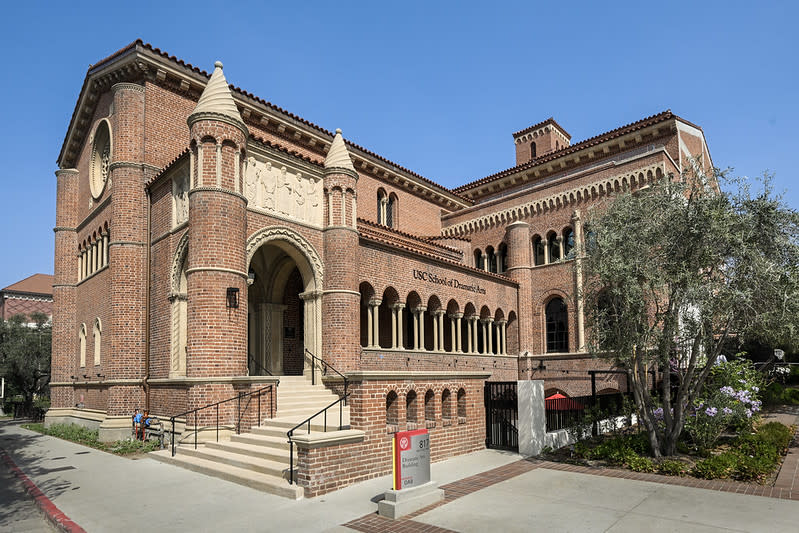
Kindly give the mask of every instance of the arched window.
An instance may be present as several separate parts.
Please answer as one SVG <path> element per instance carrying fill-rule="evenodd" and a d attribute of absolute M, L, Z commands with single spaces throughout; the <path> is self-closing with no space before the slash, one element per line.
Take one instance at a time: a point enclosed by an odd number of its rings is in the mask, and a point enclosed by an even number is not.
<path fill-rule="evenodd" d="M 506 271 L 507 267 L 507 246 L 504 242 L 499 245 L 497 256 L 497 273 L 502 273 Z"/>
<path fill-rule="evenodd" d="M 452 418 L 452 405 L 451 394 L 449 389 L 444 389 L 441 396 L 442 414 L 442 420 L 448 420 Z"/>
<path fill-rule="evenodd" d="M 398 198 L 396 194 L 392 193 L 389 195 L 388 202 L 386 208 L 386 220 L 385 225 L 392 227 L 397 227 L 398 219 L 397 213 L 398 207 Z"/>
<path fill-rule="evenodd" d="M 414 424 L 418 423 L 417 402 L 417 393 L 413 390 L 409 390 L 406 395 L 406 421 L 410 424 Z"/>
<path fill-rule="evenodd" d="M 494 250 L 492 246 L 487 246 L 486 251 L 487 271 L 497 273 L 497 259 Z"/>
<path fill-rule="evenodd" d="M 377 195 L 377 223 L 382 225 L 386 225 L 386 219 L 387 215 L 386 211 L 388 200 L 386 193 L 383 189 L 379 189 Z"/>
<path fill-rule="evenodd" d="M 424 401 L 425 403 L 425 422 L 435 422 L 435 395 L 432 389 L 428 389 L 425 395 Z"/>
<path fill-rule="evenodd" d="M 534 265 L 537 266 L 544 265 L 546 261 L 545 252 L 545 247 L 544 240 L 538 235 L 536 235 L 533 240 Z"/>
<path fill-rule="evenodd" d="M 86 357 L 87 329 L 85 323 L 81 325 L 79 333 L 79 343 L 80 363 L 80 367 L 85 367 L 86 363 Z"/>
<path fill-rule="evenodd" d="M 475 268 L 482 270 L 484 267 L 483 256 L 482 252 L 479 248 L 474 251 L 474 264 Z"/>
<path fill-rule="evenodd" d="M 548 247 L 549 255 L 548 262 L 552 263 L 556 262 L 560 260 L 560 243 L 557 235 L 554 231 L 549 233 L 547 238 L 548 242 Z"/>
<path fill-rule="evenodd" d="M 564 259 L 568 259 L 573 258 L 573 252 L 575 244 L 574 239 L 574 233 L 572 228 L 568 227 L 563 230 Z"/>
<path fill-rule="evenodd" d="M 554 298 L 548 302 L 545 309 L 546 323 L 546 353 L 559 352 L 568 352 L 568 320 L 567 307 L 561 298 Z"/>
<path fill-rule="evenodd" d="M 534 140 L 530 145 L 530 155 L 531 159 L 535 159 L 537 156 L 536 144 Z"/>
<path fill-rule="evenodd" d="M 101 351 L 102 329 L 101 323 L 99 318 L 96 318 L 94 324 L 93 330 L 94 352 L 94 365 L 100 365 L 101 359 Z"/>
<path fill-rule="evenodd" d="M 464 389 L 460 388 L 457 394 L 457 413 L 460 420 L 458 421 L 461 423 L 465 423 L 467 415 L 466 402 L 466 393 Z"/>
<path fill-rule="evenodd" d="M 589 253 L 595 249 L 597 244 L 595 231 L 594 233 L 591 228 L 587 223 L 583 225 L 584 245 L 587 252 Z"/>
<path fill-rule="evenodd" d="M 386 425 L 396 425 L 399 423 L 398 408 L 398 397 L 396 392 L 391 390 L 386 397 Z"/>

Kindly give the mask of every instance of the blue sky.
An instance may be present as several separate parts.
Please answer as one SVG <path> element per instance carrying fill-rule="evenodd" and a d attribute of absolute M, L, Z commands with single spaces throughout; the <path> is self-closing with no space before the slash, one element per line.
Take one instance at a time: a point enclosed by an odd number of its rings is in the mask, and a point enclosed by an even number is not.
<path fill-rule="evenodd" d="M 3 259 L 0 263 L 0 288 L 37 272 L 52 273 L 56 161 L 87 67 L 138 38 L 209 72 L 219 58 L 230 82 L 327 129 L 342 128 L 347 138 L 445 186 L 454 187 L 514 165 L 511 133 L 552 116 L 571 134 L 573 143 L 667 109 L 704 128 L 714 164 L 749 177 L 772 171 L 788 205 L 799 209 L 799 192 L 793 186 L 799 83 L 799 38 L 794 28 L 799 12 L 796 2 L 443 2 L 305 2 L 137 2 L 135 13 L 113 2 L 16 2 L 4 6 L 0 48 L 3 52 L 1 93 L 5 126 L 0 132 Z"/>

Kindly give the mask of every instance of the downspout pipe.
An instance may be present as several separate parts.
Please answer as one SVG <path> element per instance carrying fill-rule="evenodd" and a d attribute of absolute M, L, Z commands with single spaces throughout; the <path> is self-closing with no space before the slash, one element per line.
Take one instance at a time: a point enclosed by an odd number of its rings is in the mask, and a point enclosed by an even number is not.
<path fill-rule="evenodd" d="M 149 382 L 150 374 L 150 308 L 151 292 L 150 288 L 151 280 L 151 199 L 149 187 L 146 187 L 146 215 L 147 219 L 146 236 L 146 246 L 145 285 L 145 344 L 144 348 L 145 352 L 143 385 L 145 394 L 145 409 L 149 411 L 150 407 L 150 386 Z"/>

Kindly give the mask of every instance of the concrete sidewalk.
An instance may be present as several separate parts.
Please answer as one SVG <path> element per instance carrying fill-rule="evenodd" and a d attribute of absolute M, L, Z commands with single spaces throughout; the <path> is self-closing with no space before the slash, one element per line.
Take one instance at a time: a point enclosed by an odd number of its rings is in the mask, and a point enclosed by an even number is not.
<path fill-rule="evenodd" d="M 102 531 L 157 529 L 163 531 L 420 531 L 652 531 L 797 531 L 799 522 L 799 502 L 550 469 L 544 462 L 520 460 L 519 455 L 487 450 L 432 465 L 432 476 L 447 492 L 445 504 L 404 520 L 390 521 L 376 515 L 377 501 L 390 484 L 388 476 L 367 481 L 321 497 L 294 502 L 149 459 L 129 460 L 21 429 L 17 424 L 0 422 L 0 444 L 18 465 L 66 515 L 89 532 Z"/>

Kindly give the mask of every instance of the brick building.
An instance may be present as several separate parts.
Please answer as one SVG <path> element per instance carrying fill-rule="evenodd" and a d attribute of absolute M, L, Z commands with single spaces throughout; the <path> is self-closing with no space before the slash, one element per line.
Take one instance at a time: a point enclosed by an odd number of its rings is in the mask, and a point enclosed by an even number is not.
<path fill-rule="evenodd" d="M 29 316 L 34 313 L 42 313 L 52 318 L 53 300 L 53 286 L 54 276 L 46 274 L 35 274 L 20 281 L 10 285 L 0 290 L 0 320 L 6 320 L 14 315 L 21 314 Z"/>
<path fill-rule="evenodd" d="M 329 390 L 343 394 L 343 381 L 335 371 L 319 372 L 319 359 L 348 378 L 347 429 L 317 440 L 312 436 L 297 437 L 297 477 L 306 494 L 317 494 L 389 471 L 390 435 L 398 429 L 429 427 L 434 460 L 485 446 L 484 380 L 546 379 L 546 386 L 571 395 L 587 393 L 587 371 L 603 365 L 586 354 L 579 267 L 585 210 L 600 198 L 679 171 L 692 155 L 710 161 L 702 129 L 667 111 L 574 144 L 566 130 L 551 118 L 514 134 L 516 166 L 450 190 L 320 127 L 228 83 L 219 62 L 211 75 L 138 40 L 89 68 L 58 159 L 51 412 L 47 421 L 68 420 L 98 426 L 107 440 L 128 434 L 132 409 L 144 406 L 165 417 L 280 383 L 266 394 L 277 410 L 244 422 L 245 427 L 301 421 L 316 405 L 296 398 L 324 397 L 310 378 L 319 377 Z M 189 417 L 180 420 L 181 435 L 205 434 L 212 416 L 202 411 L 197 422 Z M 622 391 L 625 384 L 610 375 L 601 387 Z M 232 407 L 220 413 L 228 431 L 235 424 Z"/>

